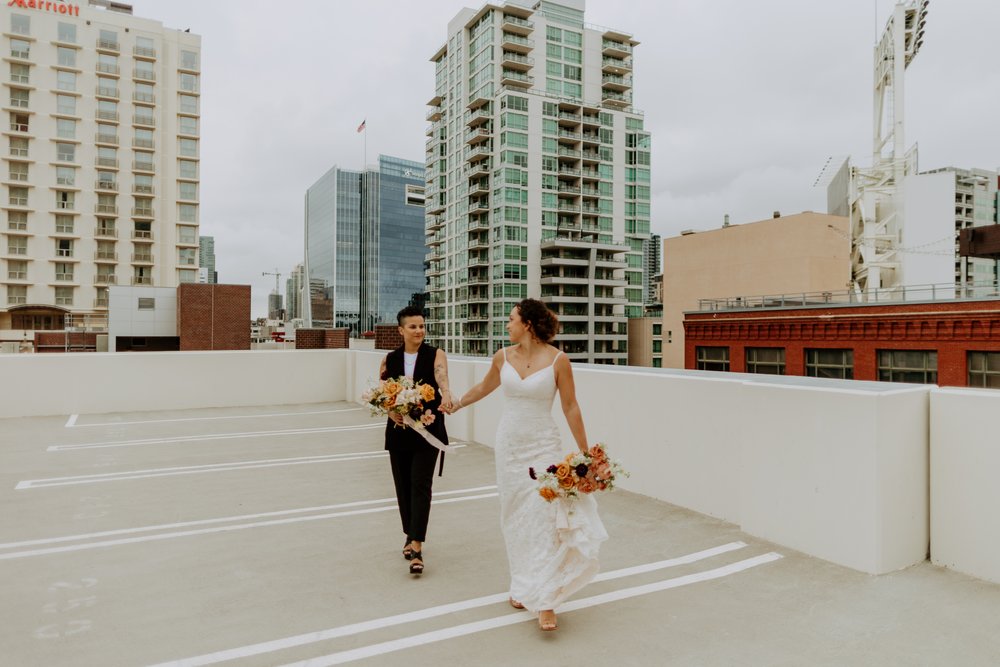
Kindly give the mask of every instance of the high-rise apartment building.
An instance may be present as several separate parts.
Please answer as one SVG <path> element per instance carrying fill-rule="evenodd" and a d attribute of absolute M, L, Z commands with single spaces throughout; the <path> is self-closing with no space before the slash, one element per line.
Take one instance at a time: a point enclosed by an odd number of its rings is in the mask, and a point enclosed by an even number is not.
<path fill-rule="evenodd" d="M 422 298 L 425 289 L 424 188 L 424 166 L 420 163 L 380 155 L 378 168 L 354 171 L 333 167 L 307 190 L 305 201 L 305 256 L 311 297 L 303 302 L 303 319 L 312 327 L 347 327 L 354 337 L 371 330 L 380 322 L 395 323 L 396 314 L 401 308 Z"/>
<path fill-rule="evenodd" d="M 644 241 L 649 238 L 650 200 L 650 134 L 644 130 L 642 113 L 632 107 L 633 48 L 638 44 L 629 34 L 584 24 L 584 0 L 540 1 L 531 8 L 513 4 L 487 4 L 477 11 L 464 9 L 449 23 L 447 41 L 431 58 L 436 67 L 435 89 L 427 116 L 427 212 L 429 340 L 450 352 L 486 356 L 506 343 L 505 325 L 511 308 L 523 297 L 540 298 L 560 315 L 561 329 L 556 342 L 572 360 L 618 364 L 627 362 L 627 318 L 642 316 L 644 296 Z"/>
<path fill-rule="evenodd" d="M 21 338 L 26 330 L 63 329 L 68 317 L 107 313 L 109 285 L 149 285 L 167 287 L 198 280 L 200 85 L 200 36 L 166 28 L 159 22 L 133 16 L 129 5 L 92 0 L 89 4 L 9 2 L 2 13 L 3 91 L 2 186 L 0 234 L 0 337 Z"/>
<path fill-rule="evenodd" d="M 218 275 L 216 271 L 216 266 L 215 245 L 213 236 L 199 236 L 199 267 L 205 270 L 206 278 L 205 282 L 209 284 L 218 284 Z"/>
<path fill-rule="evenodd" d="M 295 266 L 286 282 L 286 319 L 289 320 L 297 319 L 302 317 L 302 307 L 301 305 L 303 296 L 302 292 L 305 278 L 304 265 L 300 263 Z"/>

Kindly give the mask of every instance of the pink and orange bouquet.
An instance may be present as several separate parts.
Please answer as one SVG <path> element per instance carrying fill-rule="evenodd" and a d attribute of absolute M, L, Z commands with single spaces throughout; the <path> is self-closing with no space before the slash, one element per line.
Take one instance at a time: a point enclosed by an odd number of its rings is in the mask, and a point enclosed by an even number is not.
<path fill-rule="evenodd" d="M 538 482 L 538 492 L 546 501 L 550 502 L 558 498 L 575 498 L 580 494 L 586 494 L 613 489 L 617 479 L 630 475 L 620 464 L 608 458 L 604 445 L 598 442 L 591 447 L 587 453 L 575 452 L 568 455 L 561 462 L 551 465 L 542 473 L 536 473 L 535 468 L 529 468 L 529 476 Z"/>
<path fill-rule="evenodd" d="M 362 400 L 369 405 L 373 416 L 387 415 L 394 413 L 412 420 L 414 428 L 422 428 L 434 422 L 437 416 L 424 406 L 435 398 L 436 390 L 429 385 L 404 376 L 380 381 L 377 385 L 366 390 L 362 395 Z"/>

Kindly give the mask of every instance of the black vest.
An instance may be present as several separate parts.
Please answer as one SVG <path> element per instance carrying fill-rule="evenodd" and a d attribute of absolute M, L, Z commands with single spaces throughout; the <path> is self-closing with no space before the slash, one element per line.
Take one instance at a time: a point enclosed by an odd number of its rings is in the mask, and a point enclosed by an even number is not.
<path fill-rule="evenodd" d="M 412 379 L 435 387 L 435 400 L 424 404 L 426 409 L 430 409 L 436 416 L 435 421 L 425 428 L 447 446 L 448 438 L 445 426 L 445 415 L 437 410 L 442 402 L 438 385 L 434 377 L 434 364 L 438 348 L 423 343 L 419 348 Z M 391 419 L 387 419 L 387 425 L 385 435 L 385 450 L 409 447 L 433 447 L 411 428 L 398 428 Z M 404 363 L 403 348 L 402 346 L 386 355 L 386 369 L 381 380 L 404 376 Z"/>

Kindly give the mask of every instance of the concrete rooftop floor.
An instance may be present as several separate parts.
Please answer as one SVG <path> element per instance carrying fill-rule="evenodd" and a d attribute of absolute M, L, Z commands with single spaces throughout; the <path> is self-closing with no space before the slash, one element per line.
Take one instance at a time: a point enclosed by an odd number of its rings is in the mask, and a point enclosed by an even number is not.
<path fill-rule="evenodd" d="M 621 490 L 598 498 L 611 538 L 602 551 L 602 576 L 563 607 L 557 633 L 539 633 L 532 616 L 506 606 L 507 566 L 499 525 L 492 449 L 469 442 L 447 458 L 444 477 L 437 479 L 423 577 L 410 577 L 399 551 L 402 542 L 380 422 L 352 403 L 0 419 L 0 666 L 284 665 L 569 665 L 609 663 L 635 665 L 1000 665 L 1000 587 L 925 564 L 882 577 L 868 576 L 749 537 L 732 525 Z"/>

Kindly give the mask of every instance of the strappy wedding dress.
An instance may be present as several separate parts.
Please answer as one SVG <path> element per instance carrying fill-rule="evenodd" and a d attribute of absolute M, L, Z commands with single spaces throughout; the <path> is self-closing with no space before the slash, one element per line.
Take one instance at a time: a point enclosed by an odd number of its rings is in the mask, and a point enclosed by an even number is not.
<path fill-rule="evenodd" d="M 557 500 L 549 503 L 538 495 L 537 483 L 528 476 L 530 466 L 539 472 L 563 459 L 572 449 L 561 445 L 558 429 L 552 417 L 553 400 L 557 391 L 554 368 L 550 365 L 522 378 L 505 359 L 501 371 L 501 382 L 505 403 L 496 438 L 496 466 L 501 512 L 501 525 L 506 544 L 511 577 L 510 595 L 532 611 L 554 609 L 568 597 L 591 581 L 599 570 L 598 555 L 600 545 L 608 536 L 598 515 L 596 501 L 590 494 L 572 500 Z"/>

